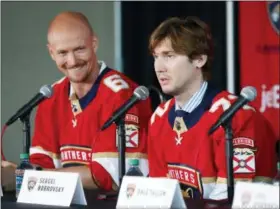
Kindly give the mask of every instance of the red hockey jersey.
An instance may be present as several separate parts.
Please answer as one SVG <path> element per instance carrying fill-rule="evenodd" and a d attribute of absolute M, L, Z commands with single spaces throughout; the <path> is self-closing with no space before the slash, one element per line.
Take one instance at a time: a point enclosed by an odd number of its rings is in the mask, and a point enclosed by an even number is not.
<path fill-rule="evenodd" d="M 190 113 L 180 110 L 175 110 L 175 100 L 174 98 L 159 106 L 151 117 L 149 128 L 148 153 L 150 177 L 166 177 L 178 179 L 184 197 L 199 198 L 222 200 L 227 198 L 227 179 L 226 164 L 225 133 L 222 127 L 218 128 L 210 137 L 208 134 L 210 127 L 217 121 L 219 117 L 234 101 L 237 97 L 224 91 L 220 92 L 208 86 L 202 101 L 199 106 Z M 234 135 L 233 140 L 234 151 L 233 156 L 234 176 L 235 180 L 251 180 L 256 179 L 268 180 L 276 174 L 276 156 L 274 149 L 275 137 L 271 129 L 264 119 L 262 115 L 249 105 L 246 105 L 236 113 L 232 121 L 232 127 Z"/>
<path fill-rule="evenodd" d="M 133 91 L 138 86 L 121 73 L 103 66 L 102 70 L 91 90 L 83 98 L 79 99 L 73 93 L 69 80 L 65 78 L 53 85 L 54 93 L 52 97 L 46 100 L 39 105 L 36 116 L 34 136 L 30 150 L 30 158 L 31 162 L 45 168 L 55 168 L 79 165 L 86 165 L 90 167 L 94 179 L 101 188 L 108 189 L 112 189 L 112 178 L 117 185 L 119 184 L 118 169 L 118 159 L 116 125 L 113 124 L 102 132 L 100 130 L 103 124 L 112 116 L 113 112 L 117 109 L 133 95 Z M 146 100 L 138 103 L 128 111 L 125 118 L 126 140 L 126 168 L 128 168 L 128 162 L 129 158 L 138 158 L 140 162 L 140 168 L 145 175 L 148 174 L 147 151 L 147 127 L 149 119 L 152 113 L 151 108 L 150 101 Z"/>

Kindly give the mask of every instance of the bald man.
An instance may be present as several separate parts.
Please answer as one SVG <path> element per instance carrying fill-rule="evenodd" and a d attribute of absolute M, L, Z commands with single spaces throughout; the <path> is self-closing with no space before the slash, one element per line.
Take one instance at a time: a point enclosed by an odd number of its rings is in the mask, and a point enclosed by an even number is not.
<path fill-rule="evenodd" d="M 117 140 L 115 123 L 103 131 L 100 131 L 101 127 L 113 113 L 117 109 L 132 96 L 137 84 L 121 73 L 108 67 L 103 61 L 99 61 L 96 54 L 98 46 L 98 39 L 87 19 L 83 14 L 75 12 L 63 12 L 55 17 L 50 24 L 48 31 L 48 42 L 47 46 L 51 57 L 56 64 L 58 69 L 65 75 L 62 79 L 53 84 L 54 94 L 51 98 L 42 102 L 37 109 L 34 134 L 30 151 L 30 161 L 44 169 L 65 172 L 79 172 L 84 188 L 101 188 L 107 190 L 111 190 L 119 186 Z M 148 176 L 148 166 L 146 152 L 146 133 L 148 121 L 151 115 L 151 109 L 150 100 L 140 102 L 127 112 L 125 117 L 126 139 L 126 162 L 131 158 L 139 158 L 140 168 L 144 174 Z M 2 162 L 2 169 L 9 168 L 15 169 L 16 165 L 8 162 Z M 4 179 L 4 184 L 9 181 Z"/>

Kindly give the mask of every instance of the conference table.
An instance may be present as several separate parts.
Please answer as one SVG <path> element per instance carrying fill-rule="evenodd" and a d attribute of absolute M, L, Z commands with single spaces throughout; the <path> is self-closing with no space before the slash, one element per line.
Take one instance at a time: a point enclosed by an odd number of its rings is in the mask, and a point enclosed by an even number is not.
<path fill-rule="evenodd" d="M 76 209 L 115 209 L 117 204 L 117 202 L 116 198 L 112 198 L 102 199 L 98 198 L 100 191 L 96 190 L 85 190 L 85 194 L 87 201 L 87 206 L 77 205 L 72 204 L 70 207 L 52 206 L 48 206 L 35 204 L 17 203 L 16 200 L 14 192 L 4 192 L 4 195 L 1 200 L 1 208 L 4 209 L 59 209 L 63 208 Z M 224 202 L 212 202 L 200 200 L 196 200 L 186 199 L 185 202 L 188 209 L 230 209 L 231 207 L 228 203 Z"/>

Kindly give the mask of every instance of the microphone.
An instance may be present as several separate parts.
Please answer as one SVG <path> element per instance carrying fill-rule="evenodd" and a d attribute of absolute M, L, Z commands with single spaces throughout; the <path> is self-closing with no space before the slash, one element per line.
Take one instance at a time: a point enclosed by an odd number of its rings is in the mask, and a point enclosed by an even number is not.
<path fill-rule="evenodd" d="M 118 109 L 113 113 L 112 117 L 111 117 L 106 121 L 101 129 L 102 130 L 104 130 L 109 127 L 112 123 L 117 121 L 121 117 L 136 103 L 141 100 L 146 100 L 149 96 L 149 90 L 144 86 L 138 86 L 134 91 L 132 97 L 128 100 Z"/>
<path fill-rule="evenodd" d="M 27 103 L 22 107 L 6 122 L 6 126 L 8 126 L 15 122 L 18 119 L 25 116 L 30 113 L 31 110 L 46 98 L 50 98 L 52 96 L 53 92 L 53 90 L 51 86 L 49 85 L 45 85 L 41 87 L 39 93 L 38 93 Z"/>
<path fill-rule="evenodd" d="M 244 87 L 241 91 L 240 96 L 225 112 L 221 115 L 219 119 L 210 129 L 208 133 L 209 135 L 213 133 L 218 127 L 226 123 L 235 113 L 236 112 L 247 103 L 254 100 L 256 98 L 257 94 L 257 92 L 255 88 L 251 86 L 246 86 L 248 87 Z"/>

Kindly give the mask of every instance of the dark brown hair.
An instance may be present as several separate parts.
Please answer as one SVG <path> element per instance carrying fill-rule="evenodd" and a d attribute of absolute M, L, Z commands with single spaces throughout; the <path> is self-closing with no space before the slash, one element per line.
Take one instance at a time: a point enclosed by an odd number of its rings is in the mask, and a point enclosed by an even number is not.
<path fill-rule="evenodd" d="M 149 43 L 149 49 L 152 54 L 155 48 L 161 42 L 166 39 L 170 39 L 172 47 L 176 53 L 183 54 L 189 57 L 192 62 L 195 58 L 200 55 L 207 55 L 208 58 L 206 64 L 202 67 L 202 71 L 204 79 L 207 80 L 210 78 L 210 70 L 212 62 L 213 56 L 213 45 L 212 36 L 208 25 L 196 17 L 188 17 L 185 19 L 181 19 L 177 17 L 169 18 L 160 24 L 153 32 L 150 38 Z"/>

